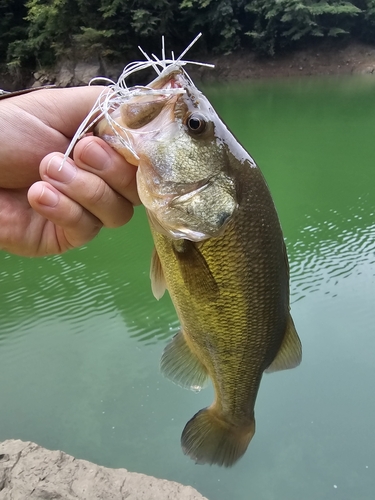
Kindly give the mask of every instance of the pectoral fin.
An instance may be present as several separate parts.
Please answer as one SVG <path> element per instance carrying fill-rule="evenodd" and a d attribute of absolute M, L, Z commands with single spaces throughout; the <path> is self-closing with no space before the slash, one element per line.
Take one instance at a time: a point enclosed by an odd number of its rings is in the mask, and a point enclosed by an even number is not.
<path fill-rule="evenodd" d="M 302 346 L 291 317 L 289 314 L 285 335 L 279 350 L 275 358 L 269 367 L 264 372 L 270 373 L 276 371 L 294 368 L 300 364 L 302 357 Z"/>
<path fill-rule="evenodd" d="M 173 248 L 180 268 L 181 274 L 186 285 L 192 292 L 203 299 L 204 297 L 211 301 L 216 300 L 220 292 L 218 285 L 204 257 L 197 246 L 197 244 L 189 240 L 182 239 L 173 242 Z"/>
<path fill-rule="evenodd" d="M 166 283 L 163 270 L 161 264 L 159 256 L 154 246 L 151 261 L 150 274 L 151 284 L 151 288 L 154 296 L 158 300 L 164 295 L 166 288 Z"/>
<path fill-rule="evenodd" d="M 208 376 L 206 369 L 201 362 L 189 347 L 182 332 L 178 332 L 173 338 L 164 350 L 161 360 L 161 369 L 164 375 L 177 384 L 185 388 L 199 390 L 206 385 Z"/>

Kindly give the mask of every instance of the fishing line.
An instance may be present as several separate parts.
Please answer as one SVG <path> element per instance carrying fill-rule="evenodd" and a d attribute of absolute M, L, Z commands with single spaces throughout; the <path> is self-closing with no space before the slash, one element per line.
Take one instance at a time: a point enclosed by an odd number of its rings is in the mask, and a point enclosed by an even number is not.
<path fill-rule="evenodd" d="M 126 81 L 130 75 L 152 67 L 159 77 L 169 73 L 177 69 L 182 69 L 190 82 L 194 85 L 191 79 L 183 67 L 187 64 L 190 64 L 213 68 L 213 64 L 187 60 L 182 59 L 186 54 L 203 34 L 199 33 L 180 55 L 176 60 L 173 51 L 171 53 L 171 59 L 167 59 L 165 53 L 165 39 L 162 35 L 162 46 L 161 51 L 162 59 L 160 59 L 154 54 L 152 54 L 153 60 L 139 45 L 138 47 L 146 60 L 144 61 L 134 61 L 126 65 L 120 76 L 116 82 L 106 77 L 96 77 L 89 82 L 89 85 L 99 81 L 105 82 L 109 84 L 100 94 L 93 107 L 74 135 L 65 153 L 61 164 L 58 170 L 61 170 L 65 162 L 71 153 L 78 140 L 82 138 L 93 126 L 103 118 L 107 120 L 112 131 L 122 146 L 126 148 L 138 159 L 138 156 L 132 147 L 128 132 L 130 130 L 122 126 L 111 117 L 111 113 L 120 107 L 123 103 L 132 98 L 137 96 L 156 95 L 156 96 L 185 94 L 186 90 L 179 88 L 153 89 L 147 86 L 138 86 L 128 87 Z"/>

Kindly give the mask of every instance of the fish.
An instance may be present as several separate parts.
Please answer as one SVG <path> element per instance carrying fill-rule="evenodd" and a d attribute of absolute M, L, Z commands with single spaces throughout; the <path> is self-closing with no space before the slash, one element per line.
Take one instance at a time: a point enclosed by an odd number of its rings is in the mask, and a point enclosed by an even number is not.
<path fill-rule="evenodd" d="M 95 133 L 118 151 L 131 163 L 138 167 L 136 176 L 139 195 L 147 213 L 154 242 L 150 274 L 153 294 L 159 300 L 167 289 L 182 327 L 165 348 L 161 360 L 161 370 L 168 378 L 185 388 L 199 390 L 211 380 L 215 395 L 212 404 L 196 413 L 186 424 L 181 437 L 182 451 L 197 463 L 231 467 L 243 456 L 255 432 L 254 408 L 263 373 L 293 368 L 301 363 L 302 347 L 290 313 L 288 259 L 280 222 L 267 184 L 257 164 L 232 134 L 203 93 L 197 88 L 185 70 L 181 61 L 172 59 L 166 65 L 165 56 L 159 74 L 148 86 L 128 89 L 96 124 Z"/>

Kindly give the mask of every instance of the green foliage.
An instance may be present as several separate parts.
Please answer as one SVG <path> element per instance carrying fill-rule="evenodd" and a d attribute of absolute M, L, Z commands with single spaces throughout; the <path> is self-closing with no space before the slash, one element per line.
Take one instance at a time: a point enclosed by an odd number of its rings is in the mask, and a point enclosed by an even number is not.
<path fill-rule="evenodd" d="M 155 52 L 155 47 L 160 47 L 161 34 L 166 36 L 167 46 L 173 46 L 177 54 L 201 30 L 204 35 L 202 47 L 211 52 L 226 53 L 247 45 L 259 52 L 272 54 L 284 48 L 319 37 L 340 37 L 350 35 L 375 43 L 375 0 L 124 0 L 4 0 L 0 0 L 0 62 L 7 62 L 10 68 L 52 64 L 60 57 L 91 56 L 110 57 L 125 61 L 136 56 L 138 43 L 148 52 Z"/>
<path fill-rule="evenodd" d="M 375 0 L 354 0 L 354 3 L 362 10 L 363 14 L 360 21 L 356 26 L 353 32 L 357 37 L 366 42 L 371 43 L 375 43 Z"/>
<path fill-rule="evenodd" d="M 359 8 L 349 2 L 338 0 L 317 1 L 313 0 L 254 0 L 246 5 L 245 10 L 252 15 L 253 24 L 251 29 L 246 34 L 251 37 L 257 50 L 273 55 L 277 49 L 290 45 L 294 42 L 311 37 L 331 37 L 349 33 L 353 24 L 353 18 L 362 12 Z"/>
<path fill-rule="evenodd" d="M 27 11 L 22 0 L 0 0 L 0 63 L 6 61 L 8 49 L 9 45 L 25 37 L 27 24 L 23 19 L 27 12 Z"/>
<path fill-rule="evenodd" d="M 21 65 L 32 58 L 43 65 L 48 64 L 52 64 L 58 56 L 64 53 L 69 54 L 73 46 L 73 37 L 79 30 L 80 15 L 77 15 L 78 7 L 76 0 L 27 0 L 25 5 L 27 10 L 27 14 L 25 19 L 28 23 L 26 36 L 24 40 L 18 40 L 9 45 L 8 58 L 11 65 Z"/>
<path fill-rule="evenodd" d="M 375 41 L 375 0 L 366 0 L 366 6 L 364 18 L 364 27 L 365 31 L 363 34 L 365 40 L 374 43 Z"/>
<path fill-rule="evenodd" d="M 195 34 L 199 32 L 204 33 L 207 46 L 212 48 L 214 52 L 229 52 L 241 46 L 241 32 L 243 27 L 240 21 L 244 14 L 244 9 L 245 1 L 239 0 L 235 1 L 229 0 L 183 0 L 180 4 L 181 12 L 185 21 L 184 24 L 189 27 L 189 31 Z"/>
<path fill-rule="evenodd" d="M 73 45 L 76 47 L 80 47 L 80 53 L 84 56 L 89 57 L 99 53 L 104 57 L 113 55 L 114 50 L 109 47 L 108 40 L 113 39 L 116 34 L 115 30 L 111 29 L 106 30 L 102 29 L 96 29 L 89 27 L 81 26 L 79 33 L 73 36 Z"/>

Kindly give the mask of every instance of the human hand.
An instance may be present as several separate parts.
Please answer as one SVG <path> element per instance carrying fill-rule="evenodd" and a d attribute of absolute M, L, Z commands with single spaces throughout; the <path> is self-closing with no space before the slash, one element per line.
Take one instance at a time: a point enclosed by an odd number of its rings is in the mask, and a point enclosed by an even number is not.
<path fill-rule="evenodd" d="M 0 104 L 0 248 L 19 255 L 38 256 L 60 253 L 88 242 L 98 233 L 102 226 L 115 227 L 125 224 L 133 215 L 133 205 L 140 203 L 136 190 L 135 177 L 136 168 L 128 163 L 101 139 L 90 136 L 79 141 L 74 149 L 73 160 L 69 159 L 59 171 L 64 152 L 78 127 L 89 112 L 103 88 L 99 87 L 82 87 L 76 88 L 42 90 L 3 100 Z"/>

